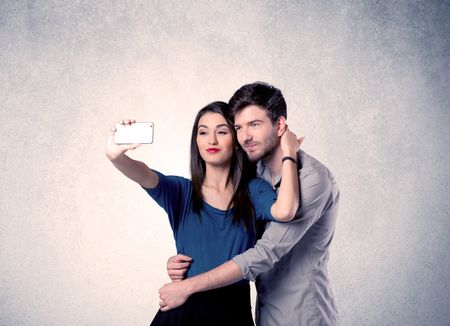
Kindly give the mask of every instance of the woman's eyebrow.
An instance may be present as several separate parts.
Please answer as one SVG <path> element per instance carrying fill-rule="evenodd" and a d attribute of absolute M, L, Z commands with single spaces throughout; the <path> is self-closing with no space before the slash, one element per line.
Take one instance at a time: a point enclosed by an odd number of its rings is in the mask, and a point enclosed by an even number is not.
<path fill-rule="evenodd" d="M 216 126 L 216 130 L 218 128 L 224 127 L 229 128 L 228 124 L 220 124 Z"/>
<path fill-rule="evenodd" d="M 220 124 L 215 127 L 217 129 L 223 127 L 229 128 L 228 124 L 224 123 L 225 124 Z M 209 127 L 205 125 L 198 125 L 198 129 L 202 128 L 206 128 L 209 129 Z"/>

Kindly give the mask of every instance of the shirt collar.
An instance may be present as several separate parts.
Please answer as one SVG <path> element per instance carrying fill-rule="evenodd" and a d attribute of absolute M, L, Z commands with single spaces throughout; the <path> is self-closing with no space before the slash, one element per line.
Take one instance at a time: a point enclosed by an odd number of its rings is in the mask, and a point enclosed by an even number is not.
<path fill-rule="evenodd" d="M 258 177 L 260 177 L 264 179 L 271 184 L 272 184 L 272 180 L 271 175 L 269 170 L 260 159 L 257 163 L 256 170 L 257 168 L 257 173 Z M 273 188 L 277 190 L 280 185 L 281 179 L 281 175 L 279 175 L 275 177 L 274 180 Z"/>
<path fill-rule="evenodd" d="M 265 166 L 262 160 L 259 160 L 256 165 L 256 169 L 258 177 L 265 179 L 269 184 L 272 184 L 272 181 L 269 169 Z M 273 187 L 277 191 L 279 187 L 281 182 L 281 174 L 274 178 L 274 182 Z M 299 150 L 296 155 L 297 157 L 297 163 L 298 169 L 301 169 L 302 163 L 301 154 L 302 150 Z"/>

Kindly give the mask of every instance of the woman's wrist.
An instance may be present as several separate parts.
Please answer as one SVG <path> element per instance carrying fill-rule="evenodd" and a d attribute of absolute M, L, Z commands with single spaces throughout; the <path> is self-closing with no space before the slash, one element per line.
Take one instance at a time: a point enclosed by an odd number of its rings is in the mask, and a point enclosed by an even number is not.
<path fill-rule="evenodd" d="M 297 152 L 295 148 L 289 147 L 290 148 L 286 148 L 281 151 L 282 155 L 282 157 L 289 156 L 295 158 L 296 158 L 297 154 Z"/>
<path fill-rule="evenodd" d="M 293 164 L 297 164 L 297 162 L 296 157 L 295 157 L 288 155 L 286 157 L 285 155 L 282 159 L 282 163 L 286 162 L 284 161 L 289 161 L 295 163 Z"/>
<path fill-rule="evenodd" d="M 120 163 L 120 161 L 122 161 L 126 155 L 125 156 L 125 152 L 122 152 L 118 153 L 111 153 L 107 154 L 107 156 L 113 164 L 114 163 Z"/>

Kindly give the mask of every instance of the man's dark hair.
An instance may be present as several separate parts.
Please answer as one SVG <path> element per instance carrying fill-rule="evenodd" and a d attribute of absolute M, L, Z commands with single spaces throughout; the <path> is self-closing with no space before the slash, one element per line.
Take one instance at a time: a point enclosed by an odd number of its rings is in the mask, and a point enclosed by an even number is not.
<path fill-rule="evenodd" d="M 281 116 L 287 118 L 287 109 L 285 100 L 280 90 L 272 85 L 262 82 L 256 82 L 251 84 L 247 84 L 238 89 L 234 94 L 229 101 L 230 108 L 233 116 L 242 109 L 250 105 L 256 105 L 267 111 L 268 116 L 274 124 Z"/>

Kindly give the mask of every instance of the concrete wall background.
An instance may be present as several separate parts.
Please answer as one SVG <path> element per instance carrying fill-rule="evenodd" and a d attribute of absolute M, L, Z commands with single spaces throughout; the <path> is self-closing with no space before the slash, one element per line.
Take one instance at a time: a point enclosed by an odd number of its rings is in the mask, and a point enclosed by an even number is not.
<path fill-rule="evenodd" d="M 342 204 L 329 267 L 342 325 L 448 325 L 450 321 L 450 274 L 449 171 L 450 37 L 450 3 L 446 1 L 398 1 L 394 2 L 256 1 L 205 2 L 189 1 L 116 2 L 98 1 L 0 1 L 0 96 L 1 100 L 0 157 L 1 170 L 0 211 L 0 325 L 148 325 L 158 307 L 157 289 L 169 280 L 164 272 L 165 260 L 176 251 L 165 215 L 140 188 L 119 174 L 105 157 L 103 148 L 110 125 L 123 116 L 155 121 L 155 143 L 132 154 L 165 173 L 188 176 L 188 152 L 190 128 L 197 109 L 216 99 L 227 100 L 240 85 L 258 80 L 270 82 L 282 89 L 288 103 L 290 127 L 307 136 L 303 148 L 333 169 L 342 191 Z"/>

